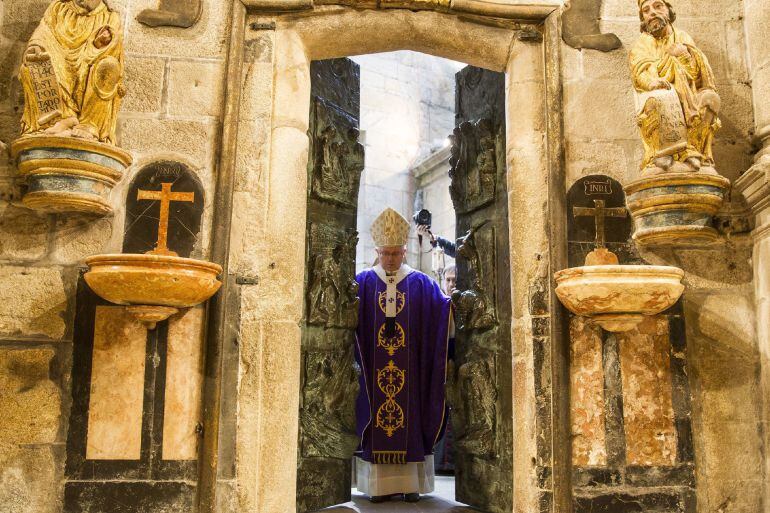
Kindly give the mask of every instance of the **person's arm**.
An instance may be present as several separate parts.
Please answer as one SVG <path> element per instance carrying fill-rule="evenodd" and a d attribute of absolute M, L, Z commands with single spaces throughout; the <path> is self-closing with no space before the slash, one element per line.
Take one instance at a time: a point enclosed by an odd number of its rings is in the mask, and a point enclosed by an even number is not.
<path fill-rule="evenodd" d="M 439 247 L 444 251 L 446 255 L 452 258 L 456 258 L 456 246 L 455 242 L 449 240 L 442 237 L 436 237 L 436 242 Z"/>

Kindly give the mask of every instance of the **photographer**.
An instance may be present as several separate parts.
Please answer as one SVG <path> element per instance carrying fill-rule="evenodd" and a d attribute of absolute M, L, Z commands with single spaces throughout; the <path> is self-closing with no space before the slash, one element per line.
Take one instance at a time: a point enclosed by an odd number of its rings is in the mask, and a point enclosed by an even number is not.
<path fill-rule="evenodd" d="M 413 220 L 417 226 L 418 239 L 422 247 L 422 240 L 424 236 L 429 236 L 431 245 L 434 249 L 438 245 L 448 257 L 455 258 L 456 254 L 456 245 L 454 242 L 444 238 L 435 236 L 430 230 L 432 222 L 432 215 L 430 211 L 426 209 L 423 209 L 414 214 Z"/>

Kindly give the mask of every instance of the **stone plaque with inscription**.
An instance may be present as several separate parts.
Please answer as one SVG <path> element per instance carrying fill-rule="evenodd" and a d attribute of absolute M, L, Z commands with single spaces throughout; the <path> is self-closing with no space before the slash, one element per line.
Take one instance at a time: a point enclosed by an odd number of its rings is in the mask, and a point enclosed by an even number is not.
<path fill-rule="evenodd" d="M 182 257 L 189 257 L 201 253 L 199 238 L 204 204 L 204 194 L 202 185 L 193 171 L 183 164 L 172 161 L 158 161 L 145 166 L 137 175 L 130 185 L 126 202 L 126 214 L 123 253 L 145 253 L 153 251 L 160 254 L 174 253 Z"/>
<path fill-rule="evenodd" d="M 618 255 L 621 263 L 636 263 L 637 256 L 631 237 L 633 222 L 625 207 L 625 194 L 620 183 L 606 175 L 591 175 L 582 178 L 575 182 L 568 192 L 567 202 L 569 256 L 569 267 L 575 267 L 584 265 L 585 256 L 599 245 L 605 246 Z"/>

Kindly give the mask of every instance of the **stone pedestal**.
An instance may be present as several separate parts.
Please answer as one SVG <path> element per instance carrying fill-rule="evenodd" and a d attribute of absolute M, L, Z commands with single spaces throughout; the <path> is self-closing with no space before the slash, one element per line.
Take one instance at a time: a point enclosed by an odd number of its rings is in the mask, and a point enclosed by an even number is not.
<path fill-rule="evenodd" d="M 113 210 L 110 201 L 110 194 L 115 184 L 121 180 L 125 170 L 132 162 L 131 156 L 120 148 L 99 142 L 71 137 L 32 136 L 19 139 L 11 145 L 11 154 L 17 164 L 19 173 L 27 185 L 23 200 L 25 206 L 38 211 L 50 213 L 67 212 L 81 212 L 102 216 L 111 214 Z"/>
<path fill-rule="evenodd" d="M 627 195 L 627 206 L 635 221 L 635 231 L 633 238 L 638 244 L 651 245 L 707 244 L 716 240 L 718 236 L 717 232 L 712 226 L 712 219 L 721 206 L 730 185 L 730 180 L 718 175 L 699 173 L 668 173 L 640 179 L 627 185 L 624 189 Z"/>
<path fill-rule="evenodd" d="M 753 236 L 754 245 L 752 258 L 755 289 L 756 319 L 756 338 L 758 342 L 761 361 L 761 384 L 764 401 L 764 419 L 765 426 L 770 420 L 770 143 L 766 140 L 765 148 L 751 168 L 735 182 L 736 191 L 740 192 L 746 200 L 754 215 L 755 225 Z M 770 472 L 770 459 L 765 459 L 765 476 Z M 770 436 L 765 428 L 765 445 L 770 444 Z M 768 484 L 765 492 L 766 498 L 770 493 L 770 484 Z M 770 135 L 770 126 L 764 133 Z"/>

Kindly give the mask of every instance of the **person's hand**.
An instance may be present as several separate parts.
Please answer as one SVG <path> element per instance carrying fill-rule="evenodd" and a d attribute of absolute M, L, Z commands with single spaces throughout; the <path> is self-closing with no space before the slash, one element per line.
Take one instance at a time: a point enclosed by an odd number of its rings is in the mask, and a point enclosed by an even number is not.
<path fill-rule="evenodd" d="M 48 57 L 48 55 L 44 48 L 35 44 L 31 44 L 27 49 L 25 53 L 24 58 L 25 63 L 45 61 Z"/>
<path fill-rule="evenodd" d="M 663 79 L 659 78 L 657 79 L 653 79 L 650 83 L 649 87 L 651 91 L 661 89 L 671 89 L 671 83 Z"/>
<path fill-rule="evenodd" d="M 667 53 L 672 56 L 677 57 L 690 54 L 687 48 L 684 44 L 678 43 L 674 43 L 667 48 Z"/>
<path fill-rule="evenodd" d="M 106 47 L 112 42 L 113 38 L 112 31 L 109 26 L 105 26 L 100 29 L 95 38 L 93 44 L 97 49 L 101 49 Z"/>
<path fill-rule="evenodd" d="M 430 238 L 431 243 L 435 243 L 435 237 L 430 231 L 429 227 L 426 225 L 418 225 L 416 230 L 418 234 L 419 235 L 424 237 L 426 236 Z"/>

